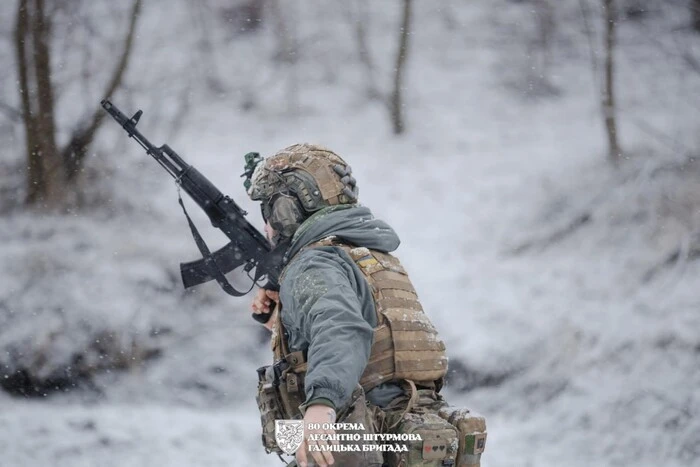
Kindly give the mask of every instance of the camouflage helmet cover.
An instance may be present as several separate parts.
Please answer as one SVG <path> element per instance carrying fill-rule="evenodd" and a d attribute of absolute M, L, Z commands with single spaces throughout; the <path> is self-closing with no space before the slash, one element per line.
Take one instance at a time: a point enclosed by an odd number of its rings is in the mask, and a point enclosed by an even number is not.
<path fill-rule="evenodd" d="M 248 193 L 252 200 L 269 201 L 277 194 L 292 194 L 297 197 L 305 211 L 314 212 L 325 206 L 341 204 L 352 204 L 357 202 L 358 191 L 351 167 L 339 156 L 328 149 L 318 145 L 303 143 L 289 146 L 266 159 L 255 168 Z"/>

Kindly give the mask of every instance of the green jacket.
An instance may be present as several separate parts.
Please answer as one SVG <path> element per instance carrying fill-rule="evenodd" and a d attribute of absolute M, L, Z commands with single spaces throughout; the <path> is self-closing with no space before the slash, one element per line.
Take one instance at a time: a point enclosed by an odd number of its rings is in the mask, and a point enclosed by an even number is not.
<path fill-rule="evenodd" d="M 306 398 L 305 405 L 312 403 L 325 403 L 339 409 L 345 405 L 358 382 L 369 359 L 374 328 L 377 324 L 375 306 L 368 283 L 353 260 L 341 248 L 328 246 L 307 249 L 299 253 L 304 246 L 331 236 L 336 236 L 342 241 L 388 253 L 398 248 L 400 241 L 393 229 L 383 221 L 374 218 L 367 207 L 352 205 L 341 205 L 322 209 L 304 222 L 295 233 L 286 257 L 288 261 L 280 287 L 280 298 L 282 305 L 282 322 L 287 333 L 290 352 L 307 350 L 308 371 L 305 378 Z M 395 383 L 385 383 L 369 391 L 366 396 L 371 403 L 383 407 L 404 391 Z"/>

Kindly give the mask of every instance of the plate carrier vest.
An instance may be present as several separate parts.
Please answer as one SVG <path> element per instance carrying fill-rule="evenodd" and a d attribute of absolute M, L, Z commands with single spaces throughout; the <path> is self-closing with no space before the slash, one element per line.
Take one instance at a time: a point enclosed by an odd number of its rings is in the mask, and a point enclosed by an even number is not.
<path fill-rule="evenodd" d="M 366 279 L 372 292 L 377 318 L 369 360 L 359 382 L 365 393 L 382 383 L 390 381 L 403 382 L 407 380 L 416 385 L 440 389 L 448 366 L 444 342 L 439 339 L 437 331 L 423 310 L 411 281 L 398 259 L 390 254 L 362 247 L 355 247 L 342 243 L 334 236 L 303 247 L 300 253 L 310 248 L 329 246 L 340 247 L 351 257 Z M 284 419 L 302 418 L 298 406 L 305 400 L 303 381 L 307 366 L 304 351 L 289 352 L 286 335 L 283 329 L 280 310 L 271 339 L 275 362 L 285 362 L 289 365 L 281 373 L 278 396 Z"/>

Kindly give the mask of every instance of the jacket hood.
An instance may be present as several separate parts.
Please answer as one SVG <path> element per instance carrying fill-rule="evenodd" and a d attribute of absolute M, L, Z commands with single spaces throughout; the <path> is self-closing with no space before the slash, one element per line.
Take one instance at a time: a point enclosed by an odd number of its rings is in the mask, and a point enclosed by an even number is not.
<path fill-rule="evenodd" d="M 322 209 L 313 215 L 302 224 L 293 236 L 287 257 L 291 258 L 305 246 L 330 236 L 335 236 L 342 240 L 357 246 L 361 246 L 385 252 L 390 252 L 396 250 L 400 243 L 400 239 L 394 230 L 385 222 L 375 218 L 367 207 L 356 205 L 337 205 Z"/>

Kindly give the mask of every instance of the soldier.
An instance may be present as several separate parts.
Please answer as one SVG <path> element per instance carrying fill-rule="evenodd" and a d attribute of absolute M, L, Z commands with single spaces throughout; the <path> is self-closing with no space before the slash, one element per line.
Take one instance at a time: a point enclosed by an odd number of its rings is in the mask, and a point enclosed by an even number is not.
<path fill-rule="evenodd" d="M 450 408 L 439 393 L 447 370 L 445 347 L 425 313 L 402 265 L 391 253 L 399 246 L 399 237 L 388 224 L 373 217 L 369 209 L 358 204 L 358 187 L 347 163 L 334 152 L 316 145 L 298 144 L 282 150 L 259 164 L 252 176 L 248 195 L 261 203 L 266 235 L 272 244 L 286 248 L 279 293 L 260 288 L 251 306 L 255 314 L 272 314 L 267 326 L 272 332 L 273 365 L 261 368 L 258 399 L 263 427 L 263 443 L 268 452 L 282 452 L 275 438 L 275 420 L 303 419 L 306 429 L 295 459 L 299 465 L 379 466 L 478 466 L 486 438 L 484 419 L 465 410 Z M 378 439 L 377 434 L 393 435 L 387 439 Z"/>

